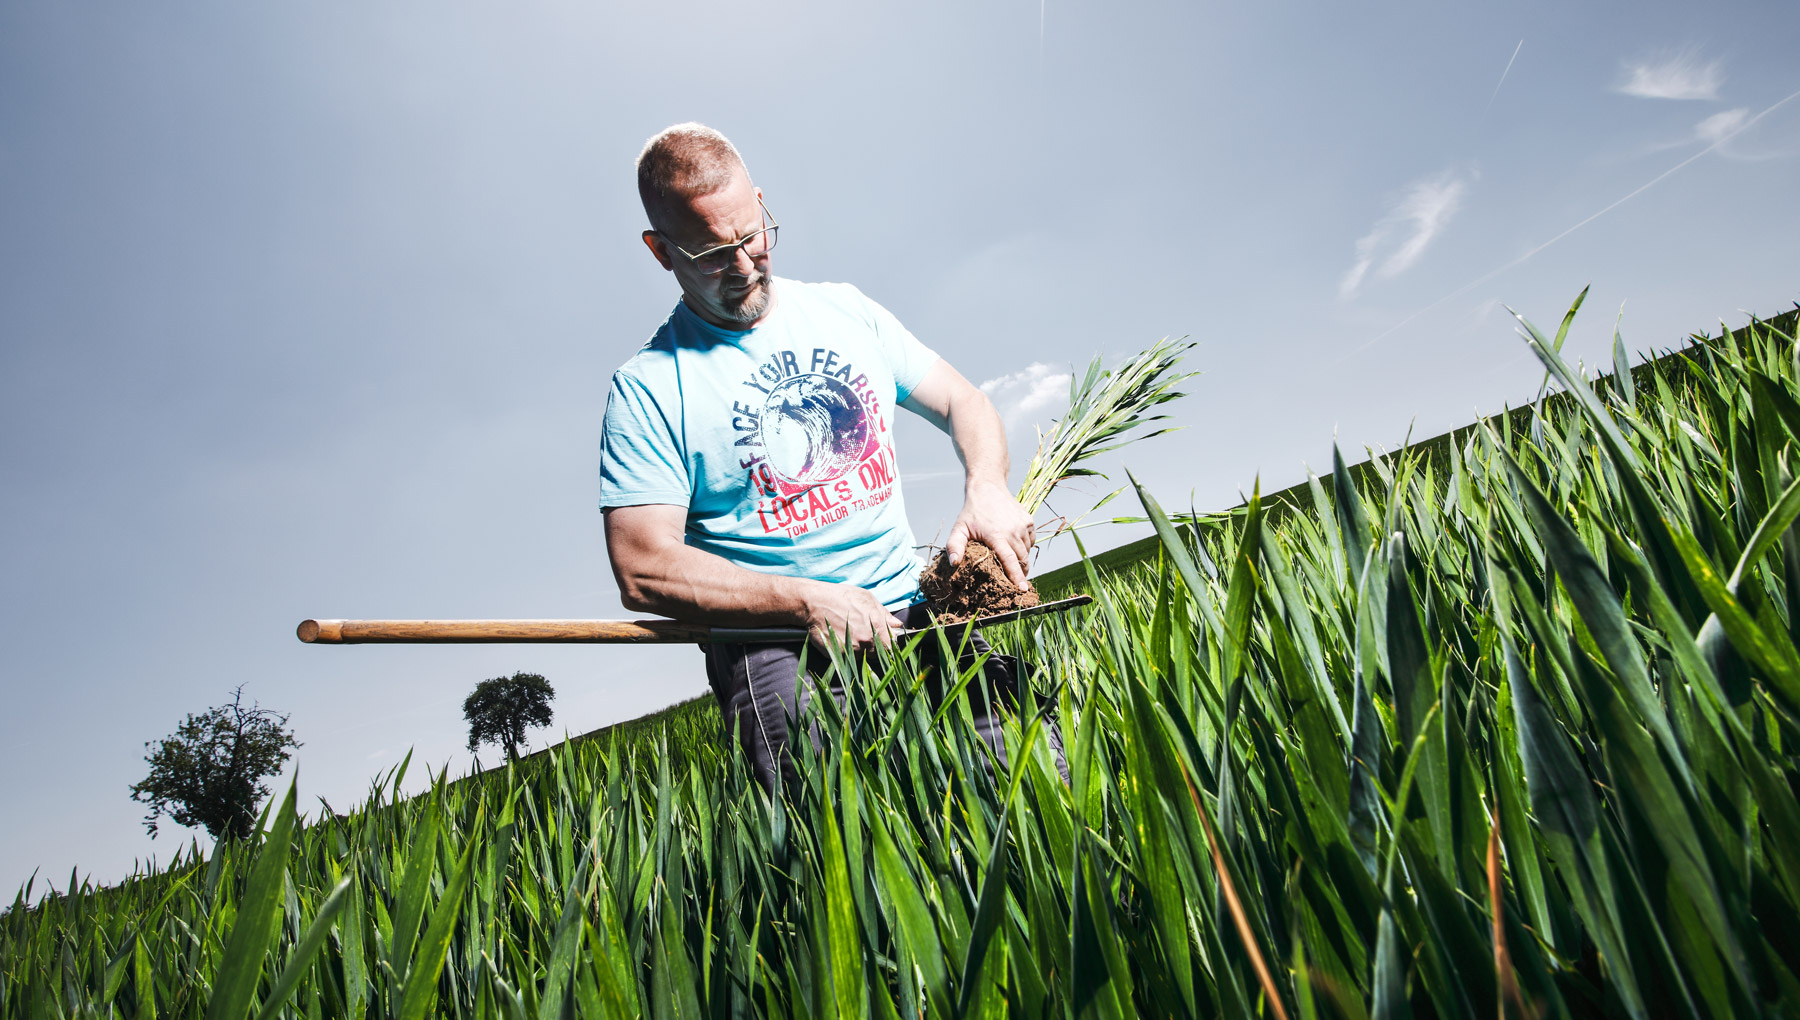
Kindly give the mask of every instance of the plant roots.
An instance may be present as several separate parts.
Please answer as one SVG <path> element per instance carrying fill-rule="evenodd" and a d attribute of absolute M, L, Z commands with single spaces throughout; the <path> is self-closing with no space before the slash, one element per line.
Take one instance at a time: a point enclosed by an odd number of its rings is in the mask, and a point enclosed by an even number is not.
<path fill-rule="evenodd" d="M 961 563 L 951 565 L 946 551 L 940 551 L 921 576 L 920 587 L 938 621 L 949 623 L 960 623 L 976 617 L 1037 606 L 1041 599 L 1033 586 L 1021 591 L 1009 578 L 1001 562 L 990 547 L 976 539 L 967 543 Z"/>

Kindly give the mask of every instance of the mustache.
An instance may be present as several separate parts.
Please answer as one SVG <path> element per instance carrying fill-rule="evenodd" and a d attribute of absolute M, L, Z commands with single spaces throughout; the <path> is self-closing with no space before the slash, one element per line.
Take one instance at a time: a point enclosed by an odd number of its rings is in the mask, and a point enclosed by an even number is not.
<path fill-rule="evenodd" d="M 760 273 L 753 277 L 747 278 L 742 284 L 729 288 L 729 293 L 725 288 L 721 289 L 720 299 L 730 305 L 741 304 L 752 300 L 759 294 L 766 294 L 771 277 L 766 273 Z"/>

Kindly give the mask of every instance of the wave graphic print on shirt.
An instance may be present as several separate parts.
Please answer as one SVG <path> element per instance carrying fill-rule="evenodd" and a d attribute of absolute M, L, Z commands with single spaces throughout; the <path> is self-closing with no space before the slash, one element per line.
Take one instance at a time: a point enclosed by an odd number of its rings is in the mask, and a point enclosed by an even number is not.
<path fill-rule="evenodd" d="M 833 350 L 816 347 L 803 356 L 794 351 L 778 351 L 762 362 L 743 385 L 758 392 L 734 403 L 732 425 L 739 433 L 740 467 L 747 472 L 747 493 L 764 532 L 795 538 L 885 503 L 892 495 L 895 477 L 894 458 L 887 421 L 868 377 Z"/>
<path fill-rule="evenodd" d="M 807 374 L 789 378 L 775 387 L 765 403 L 762 417 L 762 439 L 772 470 L 784 479 L 808 487 L 836 480 L 875 451 L 879 445 L 862 402 L 846 383 L 821 374 Z"/>

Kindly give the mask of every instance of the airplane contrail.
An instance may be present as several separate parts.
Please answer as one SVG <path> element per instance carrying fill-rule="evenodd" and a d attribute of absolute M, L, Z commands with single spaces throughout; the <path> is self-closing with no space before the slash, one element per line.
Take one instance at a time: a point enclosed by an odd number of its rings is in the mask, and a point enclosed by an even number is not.
<path fill-rule="evenodd" d="M 1517 45 L 1491 95 L 1484 113 L 1491 107 L 1512 66 L 1522 48 L 1523 40 L 1522 38 Z"/>
<path fill-rule="evenodd" d="M 1418 310 L 1346 354 L 1346 358 L 1364 350 L 1441 305 L 1458 297 L 1521 264 L 1602 216 L 1642 193 L 1704 156 L 1712 152 L 1771 113 L 1800 96 L 1797 90 L 1747 119 L 1735 129 L 1618 199 L 1509 262 L 1473 280 Z"/>

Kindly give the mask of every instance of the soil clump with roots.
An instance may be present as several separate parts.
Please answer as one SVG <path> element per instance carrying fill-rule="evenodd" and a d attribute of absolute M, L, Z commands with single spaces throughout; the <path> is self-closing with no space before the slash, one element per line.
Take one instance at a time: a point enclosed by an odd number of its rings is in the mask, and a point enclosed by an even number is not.
<path fill-rule="evenodd" d="M 1040 597 L 1033 586 L 1021 591 L 1008 576 L 1003 564 L 989 546 L 977 540 L 967 542 L 961 562 L 952 565 L 946 551 L 940 551 L 921 576 L 920 587 L 937 619 L 944 623 L 961 623 L 973 618 L 1032 607 L 1040 604 Z"/>

